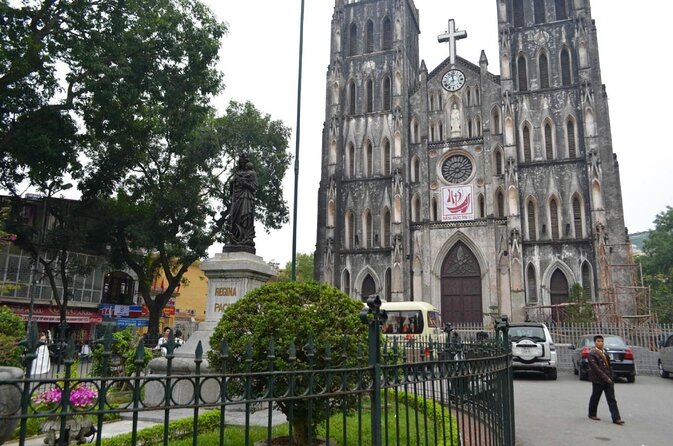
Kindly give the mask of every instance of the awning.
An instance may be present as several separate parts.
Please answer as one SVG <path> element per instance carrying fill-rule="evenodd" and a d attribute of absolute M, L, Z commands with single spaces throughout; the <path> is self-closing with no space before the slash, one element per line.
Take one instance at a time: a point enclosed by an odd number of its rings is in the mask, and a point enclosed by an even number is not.
<path fill-rule="evenodd" d="M 72 324 L 101 324 L 102 318 L 97 309 L 75 308 L 66 308 L 66 322 Z M 60 323 L 60 315 L 58 307 L 52 306 L 35 305 L 33 311 L 32 320 L 39 323 Z M 16 314 L 22 317 L 23 321 L 28 321 L 29 310 L 29 306 L 25 305 L 15 305 L 9 304 L 8 307 Z"/>

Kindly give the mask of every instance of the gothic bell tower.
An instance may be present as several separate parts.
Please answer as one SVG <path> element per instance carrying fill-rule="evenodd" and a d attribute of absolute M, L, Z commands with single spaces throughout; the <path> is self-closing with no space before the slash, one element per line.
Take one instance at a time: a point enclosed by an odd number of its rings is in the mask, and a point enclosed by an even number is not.
<path fill-rule="evenodd" d="M 407 129 L 403 118 L 408 112 L 409 91 L 414 85 L 419 65 L 418 42 L 419 29 L 418 12 L 412 0 L 380 0 L 374 1 L 336 0 L 331 24 L 332 32 L 330 60 L 326 78 L 326 105 L 322 147 L 322 172 L 318 202 L 317 248 L 315 255 L 315 271 L 319 280 L 330 283 L 357 298 L 377 294 L 388 299 L 402 299 L 409 280 L 404 253 L 408 251 L 406 190 L 407 162 L 406 135 Z"/>
<path fill-rule="evenodd" d="M 633 282 L 629 245 L 625 233 L 618 165 L 612 146 L 607 96 L 601 77 L 595 24 L 592 19 L 589 0 L 497 0 L 506 153 L 512 167 L 518 174 L 517 191 L 523 243 L 523 264 L 527 305 L 554 305 L 564 302 L 573 283 L 582 283 L 586 299 L 608 304 L 598 310 L 630 315 L 634 310 L 622 292 Z"/>

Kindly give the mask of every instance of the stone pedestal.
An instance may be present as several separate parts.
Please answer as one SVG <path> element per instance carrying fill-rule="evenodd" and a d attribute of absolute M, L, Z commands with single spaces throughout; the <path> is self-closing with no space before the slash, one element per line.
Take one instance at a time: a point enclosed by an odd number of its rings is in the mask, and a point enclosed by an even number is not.
<path fill-rule="evenodd" d="M 210 338 L 225 309 L 250 291 L 259 287 L 276 275 L 276 270 L 269 265 L 259 256 L 246 252 L 222 252 L 202 263 L 201 268 L 209 281 L 206 320 L 199 324 L 198 330 L 191 335 L 185 344 L 175 350 L 172 366 L 172 376 L 195 374 L 194 358 L 198 342 L 201 341 L 203 352 L 202 373 L 209 373 L 207 353 L 210 349 Z M 194 391 L 191 381 L 181 380 L 174 384 L 172 397 L 175 404 L 185 404 L 190 402 L 193 397 Z M 143 403 L 150 405 L 160 403 L 163 398 L 163 391 L 158 383 L 149 382 Z M 150 375 L 166 375 L 167 360 L 162 357 L 153 359 L 149 364 Z M 220 395 L 216 381 L 210 380 L 202 386 L 201 395 Z"/>
<path fill-rule="evenodd" d="M 21 409 L 21 388 L 19 385 L 15 386 L 10 384 L 0 386 L 0 417 L 3 421 L 0 425 L 0 446 L 12 434 L 18 422 Z M 24 373 L 22 369 L 14 367 L 8 367 L 2 366 L 0 369 L 0 381 L 16 381 L 20 380 L 24 377 Z M 12 419 L 9 418 L 17 416 Z"/>

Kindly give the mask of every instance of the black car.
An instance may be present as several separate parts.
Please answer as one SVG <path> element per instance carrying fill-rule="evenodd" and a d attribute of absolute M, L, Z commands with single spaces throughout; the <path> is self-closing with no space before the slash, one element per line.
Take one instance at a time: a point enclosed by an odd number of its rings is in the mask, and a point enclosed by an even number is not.
<path fill-rule="evenodd" d="M 625 377 L 629 383 L 635 382 L 636 371 L 635 360 L 633 352 L 626 344 L 620 336 L 612 335 L 603 335 L 605 342 L 604 347 L 604 351 L 610 359 L 613 374 L 617 377 Z M 588 359 L 589 353 L 594 347 L 594 338 L 595 334 L 589 334 L 580 339 L 577 345 L 570 345 L 570 349 L 573 350 L 572 355 L 573 371 L 575 375 L 579 375 L 580 380 L 588 380 Z"/>

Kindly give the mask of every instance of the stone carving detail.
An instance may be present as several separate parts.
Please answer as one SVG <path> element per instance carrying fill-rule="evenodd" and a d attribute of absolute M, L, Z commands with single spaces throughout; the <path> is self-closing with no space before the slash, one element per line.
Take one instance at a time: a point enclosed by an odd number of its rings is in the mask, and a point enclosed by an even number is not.
<path fill-rule="evenodd" d="M 518 169 L 515 161 L 513 157 L 508 157 L 506 163 L 505 170 L 507 182 L 509 186 L 518 186 Z"/>
<path fill-rule="evenodd" d="M 402 196 L 402 176 L 401 172 L 399 168 L 396 168 L 393 174 L 393 194 L 396 195 Z"/>
<path fill-rule="evenodd" d="M 599 179 L 602 177 L 602 173 L 601 162 L 600 157 L 595 149 L 591 149 L 587 156 L 587 161 L 589 172 L 589 177 L 592 179 Z"/>
<path fill-rule="evenodd" d="M 396 234 L 393 238 L 393 263 L 400 263 L 402 260 L 402 254 L 403 250 L 402 243 L 402 236 L 398 234 Z"/>
<path fill-rule="evenodd" d="M 589 104 L 587 105 L 593 106 L 594 104 L 594 91 L 591 85 L 588 81 L 584 81 L 583 83 L 582 81 L 582 104 L 585 105 Z"/>
<path fill-rule="evenodd" d="M 521 242 L 521 235 L 518 229 L 515 228 L 510 231 L 509 244 L 509 250 L 512 258 L 519 257 L 521 256 L 521 250 L 520 246 Z"/>
<path fill-rule="evenodd" d="M 336 114 L 332 116 L 330 123 L 330 133 L 331 139 L 336 139 L 337 135 L 338 135 L 339 125 L 339 119 Z"/>
<path fill-rule="evenodd" d="M 334 241 L 331 237 L 326 240 L 325 253 L 325 267 L 329 266 L 333 266 L 334 262 L 334 254 L 333 250 L 334 246 Z"/>
<path fill-rule="evenodd" d="M 400 130 L 402 128 L 403 124 L 403 116 L 401 107 L 399 105 L 395 107 L 394 112 L 394 122 L 395 128 L 396 130 Z"/>
<path fill-rule="evenodd" d="M 336 182 L 334 178 L 334 176 L 330 176 L 328 187 L 328 193 L 327 198 L 328 196 L 328 201 L 331 201 L 336 199 L 337 190 L 336 189 Z"/>
<path fill-rule="evenodd" d="M 513 116 L 514 110 L 514 105 L 512 101 L 511 91 L 507 90 L 503 93 L 503 101 L 504 111 L 505 115 L 510 117 Z"/>
<path fill-rule="evenodd" d="M 509 27 L 505 28 L 503 28 L 500 33 L 500 45 L 503 51 L 508 52 L 509 52 L 511 45 L 510 39 L 511 35 L 511 33 Z"/>

